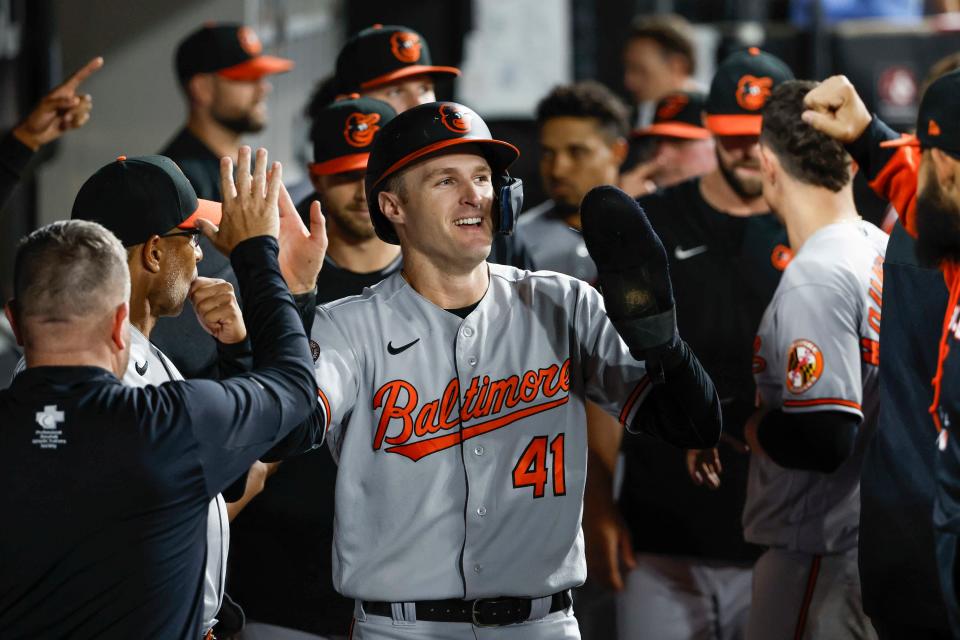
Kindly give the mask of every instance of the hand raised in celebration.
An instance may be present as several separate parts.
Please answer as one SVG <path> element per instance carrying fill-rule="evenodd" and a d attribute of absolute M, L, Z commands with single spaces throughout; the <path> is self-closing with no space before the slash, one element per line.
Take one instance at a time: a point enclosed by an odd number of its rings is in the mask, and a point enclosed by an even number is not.
<path fill-rule="evenodd" d="M 202 328 L 223 344 L 233 344 L 241 342 L 246 338 L 247 332 L 232 284 L 224 280 L 204 277 L 197 277 L 191 285 L 188 295 Z"/>
<path fill-rule="evenodd" d="M 316 285 L 318 275 L 322 266 L 328 242 L 324 218 L 319 201 L 312 201 L 310 208 L 310 230 L 306 228 L 286 188 L 281 186 L 279 201 L 279 261 L 281 272 L 292 294 L 301 294 L 311 291 Z"/>
<path fill-rule="evenodd" d="M 92 107 L 92 97 L 87 94 L 78 95 L 77 90 L 82 82 L 97 70 L 103 66 L 103 57 L 95 57 L 61 84 L 44 96 L 29 115 L 13 131 L 13 135 L 25 145 L 35 151 L 44 145 L 58 138 L 66 131 L 81 127 L 88 121 Z"/>
<path fill-rule="evenodd" d="M 219 228 L 204 219 L 198 220 L 198 225 L 204 234 L 221 253 L 228 256 L 238 244 L 252 237 L 263 236 L 277 237 L 279 232 L 278 200 L 282 184 L 282 168 L 279 162 L 273 163 L 267 178 L 268 152 L 262 148 L 257 150 L 253 174 L 249 170 L 251 151 L 249 147 L 243 146 L 239 150 L 236 184 L 233 177 L 233 163 L 229 157 L 222 158 L 220 164 L 222 197 L 222 219 Z"/>
<path fill-rule="evenodd" d="M 805 110 L 801 117 L 807 124 L 844 144 L 851 143 L 860 137 L 871 121 L 872 116 L 853 86 L 845 76 L 839 75 L 830 77 L 808 93 L 804 99 Z"/>

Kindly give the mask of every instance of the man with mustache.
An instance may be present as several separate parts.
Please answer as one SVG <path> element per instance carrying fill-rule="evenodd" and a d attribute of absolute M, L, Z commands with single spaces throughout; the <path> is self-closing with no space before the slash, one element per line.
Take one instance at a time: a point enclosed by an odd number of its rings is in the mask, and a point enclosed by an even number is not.
<path fill-rule="evenodd" d="M 955 270 L 958 243 L 956 178 L 957 137 L 956 116 L 960 111 L 960 72 L 952 72 L 931 83 L 921 102 L 916 137 L 903 138 L 870 113 L 845 76 L 831 77 L 807 95 L 804 120 L 843 143 L 876 193 L 890 200 L 901 216 L 891 235 L 884 265 L 882 337 L 884 344 L 880 367 L 881 402 L 879 427 L 866 450 L 861 478 L 859 562 L 864 608 L 881 639 L 950 638 L 960 631 L 954 571 L 956 559 L 956 438 L 949 435 L 951 418 L 956 418 L 955 327 Z"/>
<path fill-rule="evenodd" d="M 267 124 L 266 97 L 271 89 L 267 76 L 292 70 L 293 61 L 263 54 L 259 38 L 249 27 L 234 23 L 207 24 L 188 36 L 178 46 L 175 59 L 175 71 L 187 102 L 189 112 L 186 124 L 159 153 L 172 159 L 184 172 L 200 198 L 221 201 L 219 170 L 220 157 L 237 158 L 244 134 L 260 132 Z M 176 318 L 166 318 L 159 322 L 152 338 L 187 378 L 215 378 L 219 377 L 217 347 L 190 313 Z M 228 260 L 215 251 L 206 239 L 201 239 L 201 248 L 207 257 L 199 266 L 200 276 L 224 279 L 236 288 L 237 283 Z"/>
<path fill-rule="evenodd" d="M 793 76 L 789 68 L 775 56 L 753 49 L 732 54 L 720 64 L 709 91 L 703 122 L 715 139 L 717 169 L 638 200 L 667 249 L 678 304 L 678 325 L 704 359 L 704 367 L 716 382 L 727 428 L 718 454 L 726 477 L 719 483 L 717 460 L 694 470 L 697 484 L 708 483 L 713 493 L 692 484 L 687 470 L 697 459 L 643 438 L 624 438 L 624 479 L 619 511 L 613 499 L 613 465 L 621 439 L 619 431 L 609 437 L 590 431 L 591 458 L 584 523 L 592 560 L 591 573 L 622 592 L 618 607 L 618 627 L 622 638 L 677 640 L 709 636 L 718 625 L 725 637 L 736 637 L 744 631 L 750 604 L 751 567 L 760 550 L 744 541 L 741 518 L 746 492 L 749 459 L 743 440 L 743 426 L 754 409 L 755 387 L 751 375 L 752 346 L 757 326 L 790 257 L 785 231 L 763 200 L 759 150 L 760 112 L 771 90 Z M 633 570 L 624 576 L 622 567 Z"/>

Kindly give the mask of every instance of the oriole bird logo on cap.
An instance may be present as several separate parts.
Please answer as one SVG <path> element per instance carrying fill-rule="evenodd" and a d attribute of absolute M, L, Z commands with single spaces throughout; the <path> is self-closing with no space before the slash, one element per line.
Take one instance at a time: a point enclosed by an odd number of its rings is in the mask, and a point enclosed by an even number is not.
<path fill-rule="evenodd" d="M 249 26 L 241 26 L 238 30 L 237 37 L 242 49 L 251 56 L 258 56 L 262 51 L 262 45 L 256 33 Z"/>
<path fill-rule="evenodd" d="M 346 142 L 353 147 L 367 147 L 372 143 L 374 136 L 381 127 L 377 124 L 381 117 L 379 113 L 375 113 L 365 114 L 361 112 L 354 112 L 347 117 L 345 122 L 344 135 Z"/>
<path fill-rule="evenodd" d="M 468 112 L 460 110 L 450 105 L 442 105 L 440 108 L 441 121 L 446 128 L 455 133 L 466 133 L 470 131 L 472 114 Z"/>
<path fill-rule="evenodd" d="M 741 77 L 738 83 L 736 94 L 736 100 L 739 106 L 748 111 L 757 111 L 761 109 L 769 97 L 772 89 L 773 81 L 770 77 L 757 77 L 749 74 Z"/>
<path fill-rule="evenodd" d="M 393 34 L 390 39 L 391 49 L 394 56 L 400 61 L 406 63 L 415 63 L 420 59 L 421 53 L 421 43 L 418 35 L 410 32 L 404 32 L 400 31 Z"/>
<path fill-rule="evenodd" d="M 928 124 L 928 135 L 933 136 L 937 136 L 941 135 L 941 130 L 939 124 L 935 120 L 931 119 Z"/>
<path fill-rule="evenodd" d="M 668 120 L 676 116 L 689 102 L 689 98 L 685 95 L 680 94 L 666 97 L 656 113 L 656 120 Z"/>

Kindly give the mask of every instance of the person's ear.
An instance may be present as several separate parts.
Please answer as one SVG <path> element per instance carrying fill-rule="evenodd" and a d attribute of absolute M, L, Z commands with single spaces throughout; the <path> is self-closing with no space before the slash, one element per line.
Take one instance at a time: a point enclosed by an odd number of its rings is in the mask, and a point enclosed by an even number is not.
<path fill-rule="evenodd" d="M 381 191 L 378 195 L 378 203 L 381 211 L 386 218 L 393 224 L 405 222 L 405 216 L 399 196 L 396 193 Z"/>
<path fill-rule="evenodd" d="M 309 175 L 309 179 L 314 190 L 318 195 L 322 195 L 323 191 L 323 177 L 318 175 L 314 175 L 312 172 L 307 175 Z"/>
<path fill-rule="evenodd" d="M 155 274 L 160 272 L 163 251 L 158 235 L 153 235 L 141 245 L 140 256 L 141 265 L 147 272 Z"/>
<path fill-rule="evenodd" d="M 779 168 L 779 161 L 771 151 L 761 144 L 759 150 L 761 174 L 764 181 L 768 183 L 772 186 L 776 185 Z"/>
<path fill-rule="evenodd" d="M 127 300 L 117 306 L 113 314 L 113 318 L 111 330 L 111 339 L 118 351 L 122 352 L 128 347 L 127 340 L 127 336 L 124 330 L 129 314 L 129 304 Z"/>
<path fill-rule="evenodd" d="M 23 347 L 23 342 L 17 320 L 16 313 L 16 300 L 11 298 L 4 306 L 5 314 L 15 337 L 18 346 Z"/>
<path fill-rule="evenodd" d="M 187 85 L 187 93 L 192 104 L 197 106 L 206 107 L 210 105 L 213 101 L 215 92 L 213 75 L 208 73 L 201 73 L 195 75 L 188 80 Z"/>

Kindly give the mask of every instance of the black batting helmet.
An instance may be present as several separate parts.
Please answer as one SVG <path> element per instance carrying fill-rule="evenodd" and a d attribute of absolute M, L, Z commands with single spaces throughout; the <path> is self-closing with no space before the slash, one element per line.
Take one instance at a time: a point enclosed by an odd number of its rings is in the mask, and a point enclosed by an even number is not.
<path fill-rule="evenodd" d="M 495 195 L 494 208 L 494 220 L 499 233 L 508 234 L 512 233 L 516 217 L 522 206 L 522 181 L 507 175 L 507 168 L 520 156 L 517 148 L 506 142 L 494 139 L 485 123 L 473 110 L 455 102 L 434 102 L 417 106 L 402 113 L 385 125 L 376 137 L 369 157 L 365 181 L 368 209 L 377 234 L 385 242 L 400 244 L 394 228 L 380 210 L 378 196 L 386 178 L 434 152 L 461 144 L 474 144 L 480 146 L 492 170 Z"/>

